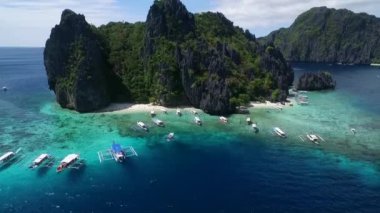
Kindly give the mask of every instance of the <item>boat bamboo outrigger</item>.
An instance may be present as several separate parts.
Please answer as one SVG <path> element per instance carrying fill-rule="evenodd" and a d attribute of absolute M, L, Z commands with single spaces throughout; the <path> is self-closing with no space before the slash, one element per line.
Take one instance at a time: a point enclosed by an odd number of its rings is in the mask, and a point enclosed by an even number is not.
<path fill-rule="evenodd" d="M 154 124 L 158 126 L 163 127 L 165 126 L 164 122 L 158 119 L 154 119 L 152 120 Z"/>
<path fill-rule="evenodd" d="M 149 131 L 148 130 L 147 124 L 146 126 L 142 121 L 138 121 L 137 124 L 139 127 L 145 131 Z"/>
<path fill-rule="evenodd" d="M 202 123 L 201 119 L 197 116 L 194 117 L 194 121 L 197 125 L 201 126 L 202 124 Z"/>
<path fill-rule="evenodd" d="M 42 165 L 46 166 L 44 167 L 48 167 L 50 168 L 52 166 L 54 159 L 51 155 L 47 154 L 42 154 L 38 156 L 32 163 L 29 167 L 29 168 L 33 169 L 38 167 Z"/>
<path fill-rule="evenodd" d="M 126 158 L 134 156 L 138 156 L 137 152 L 136 152 L 132 146 L 128 146 L 124 148 L 121 147 L 121 145 L 114 142 L 113 143 L 110 149 L 98 152 L 98 156 L 100 163 L 107 160 L 115 160 L 116 162 L 123 163 Z"/>
<path fill-rule="evenodd" d="M 218 118 L 220 119 L 219 120 L 223 123 L 228 123 L 228 119 L 226 117 L 222 116 Z"/>
<path fill-rule="evenodd" d="M 278 127 L 274 127 L 273 129 L 273 133 L 274 133 L 280 137 L 285 138 L 287 137 L 286 133 Z"/>
<path fill-rule="evenodd" d="M 56 170 L 58 173 L 63 171 L 64 169 L 69 168 L 79 169 L 83 164 L 84 163 L 76 163 L 79 159 L 79 154 L 69 154 L 62 160 Z"/>

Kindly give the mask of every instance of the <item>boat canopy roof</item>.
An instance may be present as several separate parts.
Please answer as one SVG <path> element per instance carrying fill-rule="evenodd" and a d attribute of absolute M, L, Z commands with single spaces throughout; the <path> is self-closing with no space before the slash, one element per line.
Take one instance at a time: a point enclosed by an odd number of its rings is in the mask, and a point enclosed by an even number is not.
<path fill-rule="evenodd" d="M 66 156 L 61 162 L 62 163 L 69 163 L 77 159 L 79 156 L 78 154 L 70 154 Z"/>
<path fill-rule="evenodd" d="M 48 157 L 48 154 L 42 154 L 36 158 L 33 162 L 34 163 L 39 163 L 44 160 L 44 159 Z"/>
<path fill-rule="evenodd" d="M 14 155 L 14 153 L 12 152 L 8 152 L 6 153 L 0 157 L 0 161 L 2 161 L 8 158 L 9 157 Z"/>
<path fill-rule="evenodd" d="M 279 127 L 275 127 L 274 130 L 281 134 L 285 134 Z"/>
<path fill-rule="evenodd" d="M 117 152 L 122 152 L 123 151 L 121 145 L 119 144 L 113 143 L 112 146 L 112 151 Z"/>

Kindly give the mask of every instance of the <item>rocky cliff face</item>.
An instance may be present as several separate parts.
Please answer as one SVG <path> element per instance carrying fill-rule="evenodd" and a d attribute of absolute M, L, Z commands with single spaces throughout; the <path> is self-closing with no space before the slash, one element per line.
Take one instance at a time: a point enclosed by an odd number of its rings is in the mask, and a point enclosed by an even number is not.
<path fill-rule="evenodd" d="M 262 43 L 271 42 L 281 50 L 287 60 L 299 62 L 321 62 L 351 64 L 366 64 L 380 62 L 380 19 L 364 13 L 356 13 L 343 9 L 336 10 L 323 7 L 313 8 L 299 16 L 289 28 L 285 28 L 272 32 L 267 37 L 259 39 Z"/>
<path fill-rule="evenodd" d="M 67 108 L 74 109 L 80 112 L 86 112 L 98 109 L 105 106 L 109 103 L 109 98 L 107 90 L 106 74 L 107 66 L 106 58 L 98 41 L 97 37 L 92 28 L 85 20 L 85 16 L 76 14 L 69 10 L 64 10 L 61 17 L 61 22 L 52 29 L 50 37 L 47 41 L 44 52 L 44 61 L 48 77 L 49 88 L 55 92 L 57 101 L 62 107 Z"/>
<path fill-rule="evenodd" d="M 122 100 L 138 102 L 154 102 L 167 106 L 175 106 L 181 104 L 190 104 L 211 114 L 229 114 L 235 111 L 236 106 L 243 105 L 252 100 L 272 99 L 278 101 L 286 98 L 289 85 L 293 82 L 293 72 L 279 50 L 269 45 L 260 45 L 252 34 L 237 27 L 220 13 L 191 14 L 179 0 L 158 0 L 151 6 L 145 23 L 111 23 L 97 28 L 89 26 L 82 16 L 69 11 L 63 13 L 61 23 L 54 28 L 45 48 L 45 64 L 49 78 L 49 87 L 56 92 L 58 101 L 62 106 L 82 111 L 90 111 L 105 105 L 111 100 Z"/>
<path fill-rule="evenodd" d="M 328 72 L 320 72 L 316 73 L 306 73 L 301 76 L 298 80 L 297 86 L 296 86 L 298 90 L 305 90 L 310 91 L 319 90 L 334 89 L 336 85 L 336 81 L 333 80 L 332 75 Z"/>

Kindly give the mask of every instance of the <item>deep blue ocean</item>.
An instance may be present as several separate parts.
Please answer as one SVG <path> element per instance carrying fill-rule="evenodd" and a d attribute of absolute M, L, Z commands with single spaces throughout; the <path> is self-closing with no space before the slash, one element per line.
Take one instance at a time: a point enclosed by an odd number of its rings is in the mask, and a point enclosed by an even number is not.
<path fill-rule="evenodd" d="M 179 121 L 175 115 L 161 116 L 169 123 L 165 129 L 153 129 L 149 134 L 136 134 L 130 130 L 130 123 L 135 123 L 137 118 L 146 118 L 146 114 L 128 115 L 80 114 L 61 109 L 55 103 L 54 94 L 48 89 L 46 73 L 43 64 L 43 48 L 0 48 L 0 87 L 7 86 L 8 92 L 0 92 L 0 154 L 21 148 L 23 155 L 19 162 L 0 169 L 0 212 L 182 212 L 248 212 L 380 212 L 380 69 L 368 66 L 343 66 L 323 64 L 293 64 L 297 76 L 306 71 L 330 70 L 337 81 L 337 91 L 310 93 L 311 105 L 305 107 L 295 106 L 282 112 L 263 110 L 253 111 L 252 115 L 263 129 L 258 135 L 251 134 L 241 122 L 244 117 L 232 116 L 230 126 L 211 124 L 215 117 L 204 115 L 205 124 L 202 128 L 188 123 L 186 115 Z M 55 168 L 30 171 L 26 166 L 42 152 L 48 152 L 60 158 L 72 152 L 80 152 L 87 165 L 80 170 L 72 170 L 57 174 Z M 97 151 L 107 148 L 112 139 L 126 145 L 133 145 L 140 156 L 128 160 L 124 165 L 113 162 L 99 163 Z M 330 141 L 319 146 L 299 142 L 297 136 L 307 128 L 317 129 Z M 272 137 L 265 128 L 269 129 L 273 122 L 282 125 L 289 133 L 289 137 L 284 140 Z M 170 144 L 161 139 L 168 131 L 174 129 L 179 138 Z M 358 136 L 354 137 L 346 130 L 353 126 L 358 129 Z"/>

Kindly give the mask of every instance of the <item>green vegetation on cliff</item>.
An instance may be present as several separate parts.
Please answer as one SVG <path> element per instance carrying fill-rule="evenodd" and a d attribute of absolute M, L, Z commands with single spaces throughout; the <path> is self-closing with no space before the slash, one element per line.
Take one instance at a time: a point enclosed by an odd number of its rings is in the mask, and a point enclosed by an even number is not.
<path fill-rule="evenodd" d="M 211 13 L 193 14 L 188 12 L 185 6 L 178 0 L 156 0 L 150 9 L 145 23 L 110 23 L 96 28 L 86 24 L 96 36 L 96 44 L 102 52 L 107 63 L 104 71 L 105 85 L 98 85 L 107 88 L 111 100 L 115 101 L 154 102 L 168 106 L 183 104 L 189 104 L 202 109 L 211 114 L 226 114 L 234 112 L 236 106 L 243 105 L 252 100 L 272 99 L 276 101 L 283 100 L 287 97 L 287 90 L 293 79 L 293 72 L 277 48 L 269 45 L 260 45 L 250 33 L 235 26 L 220 13 Z M 78 46 L 79 50 L 74 49 L 67 52 L 67 59 L 63 60 L 64 68 L 60 76 L 55 75 L 55 68 L 47 66 L 50 87 L 55 90 L 62 85 L 69 94 L 73 88 L 79 89 L 75 79 L 85 70 L 89 70 L 89 66 L 84 65 L 81 60 L 86 61 L 88 48 L 79 48 L 81 40 L 85 35 L 78 31 L 71 42 L 65 43 L 59 40 L 60 36 L 52 32 L 51 39 L 64 49 L 74 46 Z M 53 51 L 54 47 L 48 41 L 45 53 L 45 62 L 57 60 Z M 71 25 L 62 25 L 62 20 L 59 28 L 70 29 Z"/>
<path fill-rule="evenodd" d="M 273 32 L 267 36 L 259 40 L 263 43 L 272 43 L 281 50 L 287 60 L 293 61 L 310 62 L 322 62 L 352 64 L 366 64 L 379 62 L 380 56 L 380 19 L 374 16 L 363 13 L 354 13 L 345 9 L 331 9 L 324 7 L 313 8 L 297 17 L 294 23 L 288 28 L 283 28 Z"/>

